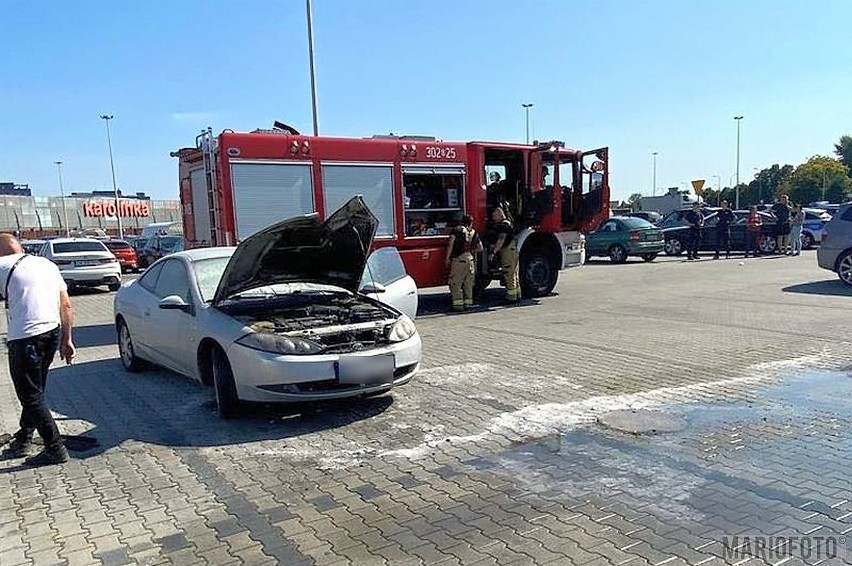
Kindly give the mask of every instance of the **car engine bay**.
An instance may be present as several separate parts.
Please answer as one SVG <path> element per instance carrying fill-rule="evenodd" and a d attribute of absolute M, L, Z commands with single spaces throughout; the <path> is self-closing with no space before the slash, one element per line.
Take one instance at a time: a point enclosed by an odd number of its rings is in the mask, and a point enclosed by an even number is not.
<path fill-rule="evenodd" d="M 256 332 L 303 338 L 314 342 L 323 348 L 323 353 L 342 353 L 365 350 L 382 346 L 388 343 L 388 334 L 392 325 L 397 321 L 399 315 L 383 305 L 362 297 L 337 295 L 330 297 L 317 297 L 315 301 L 291 306 L 269 306 L 257 311 L 234 316 Z"/>

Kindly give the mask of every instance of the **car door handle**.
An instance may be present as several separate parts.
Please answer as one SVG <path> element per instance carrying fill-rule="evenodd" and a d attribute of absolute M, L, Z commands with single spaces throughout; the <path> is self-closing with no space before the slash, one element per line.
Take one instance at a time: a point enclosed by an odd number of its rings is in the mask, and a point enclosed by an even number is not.
<path fill-rule="evenodd" d="M 146 309 L 144 312 L 145 316 L 150 316 L 151 312 L 149 309 Z"/>
<path fill-rule="evenodd" d="M 416 293 L 415 291 L 411 291 L 406 294 L 408 295 L 415 295 Z"/>

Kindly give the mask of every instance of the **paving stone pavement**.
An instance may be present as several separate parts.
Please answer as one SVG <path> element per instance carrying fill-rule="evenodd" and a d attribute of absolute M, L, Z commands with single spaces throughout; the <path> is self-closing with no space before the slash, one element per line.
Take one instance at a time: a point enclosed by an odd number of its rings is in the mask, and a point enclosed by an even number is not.
<path fill-rule="evenodd" d="M 673 565 L 843 563 L 851 560 L 844 537 L 852 531 L 852 492 L 848 472 L 852 455 L 852 386 L 847 312 L 852 292 L 816 265 L 813 252 L 794 258 L 686 262 L 672 258 L 622 265 L 595 262 L 563 274 L 555 295 L 524 306 L 453 315 L 437 313 L 444 295 L 426 294 L 418 324 L 424 343 L 424 371 L 392 396 L 302 407 L 249 408 L 237 421 L 218 420 L 211 390 L 165 371 L 125 374 L 116 356 L 111 294 L 94 292 L 75 296 L 79 361 L 71 367 L 53 366 L 47 397 L 64 433 L 94 436 L 100 444 L 60 466 L 31 470 L 14 461 L 0 462 L 0 564 L 482 564 Z M 608 411 L 636 408 L 663 411 L 687 422 L 684 430 L 654 435 L 625 435 L 599 425 L 595 419 Z M 0 380 L 0 432 L 15 431 L 18 407 L 4 363 Z M 789 556 L 771 547 L 802 536 Z"/>

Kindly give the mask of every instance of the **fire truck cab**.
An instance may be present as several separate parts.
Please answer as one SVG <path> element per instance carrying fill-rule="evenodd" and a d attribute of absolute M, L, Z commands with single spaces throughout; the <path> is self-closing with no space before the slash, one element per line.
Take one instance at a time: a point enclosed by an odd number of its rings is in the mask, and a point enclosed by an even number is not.
<path fill-rule="evenodd" d="M 395 247 L 407 271 L 421 288 L 446 285 L 448 273 L 444 261 L 449 233 L 467 213 L 474 218 L 474 226 L 488 243 L 493 207 L 504 207 L 515 224 L 523 297 L 540 297 L 552 292 L 560 270 L 584 263 L 584 233 L 609 216 L 608 148 L 585 152 L 566 148 L 562 142 L 523 144 L 484 142 L 445 142 L 432 137 L 386 135 L 360 139 L 302 135 L 291 128 L 277 123 L 275 129 L 240 133 L 227 130 L 215 136 L 209 128 L 197 137 L 195 146 L 171 153 L 179 159 L 180 194 L 186 246 L 231 245 L 284 218 L 317 212 L 322 218 L 359 193 L 380 221 L 374 247 Z M 480 255 L 477 272 L 478 290 L 501 276 L 499 266 L 489 265 L 485 254 Z"/>

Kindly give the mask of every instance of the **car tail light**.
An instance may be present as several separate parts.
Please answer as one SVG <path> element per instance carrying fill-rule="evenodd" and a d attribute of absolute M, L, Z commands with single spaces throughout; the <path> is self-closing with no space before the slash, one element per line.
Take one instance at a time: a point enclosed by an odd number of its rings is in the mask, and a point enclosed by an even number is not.
<path fill-rule="evenodd" d="M 103 258 L 98 261 L 103 264 L 113 263 L 119 261 L 115 258 Z"/>
<path fill-rule="evenodd" d="M 823 230 L 821 234 L 821 243 L 823 244 L 827 242 L 828 236 L 828 232 L 825 230 Z"/>
<path fill-rule="evenodd" d="M 630 242 L 631 241 L 639 241 L 640 239 L 640 235 L 638 231 L 631 231 L 629 235 Z"/>

